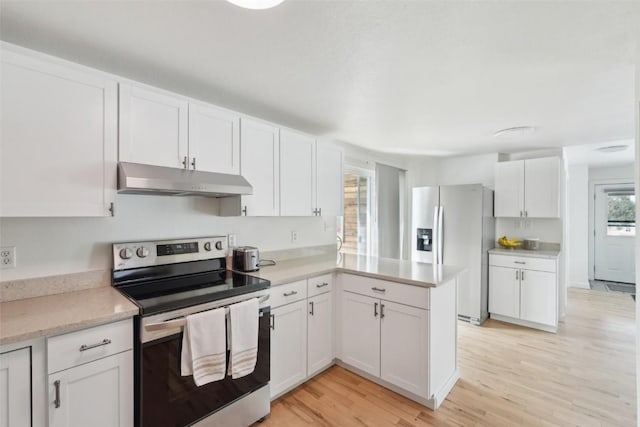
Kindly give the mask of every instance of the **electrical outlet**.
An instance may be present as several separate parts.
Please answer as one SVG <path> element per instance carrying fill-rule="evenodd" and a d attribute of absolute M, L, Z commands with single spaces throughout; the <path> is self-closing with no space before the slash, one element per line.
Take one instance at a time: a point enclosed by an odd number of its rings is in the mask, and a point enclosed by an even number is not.
<path fill-rule="evenodd" d="M 0 247 L 0 269 L 7 269 L 16 267 L 16 247 Z"/>
<path fill-rule="evenodd" d="M 298 234 L 297 231 L 291 231 L 291 243 L 296 243 L 298 238 Z"/>
<path fill-rule="evenodd" d="M 232 248 L 237 246 L 237 238 L 236 234 L 228 234 L 228 245 L 231 249 Z"/>

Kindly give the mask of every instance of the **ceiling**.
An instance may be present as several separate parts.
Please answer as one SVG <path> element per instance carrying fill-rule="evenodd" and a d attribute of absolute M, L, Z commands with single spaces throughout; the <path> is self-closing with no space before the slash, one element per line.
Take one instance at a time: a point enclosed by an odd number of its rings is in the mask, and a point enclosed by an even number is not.
<path fill-rule="evenodd" d="M 633 164 L 635 160 L 635 146 L 633 138 L 627 140 L 609 141 L 595 144 L 575 145 L 564 148 L 564 157 L 569 165 L 580 164 L 584 164 L 595 167 L 623 165 Z M 618 151 L 610 152 L 598 150 L 601 148 L 612 147 L 618 147 L 622 148 Z"/>
<path fill-rule="evenodd" d="M 478 1 L 470 2 L 401 0 L 385 1 L 288 0 L 272 10 L 244 10 L 221 0 L 197 1 L 2 1 L 0 8 L 0 37 L 5 40 L 188 95 L 294 128 L 384 152 L 447 155 L 521 151 L 634 138 L 634 56 L 640 30 L 640 1 Z M 493 133 L 505 127 L 533 125 L 538 131 L 522 135 L 493 137 Z"/>

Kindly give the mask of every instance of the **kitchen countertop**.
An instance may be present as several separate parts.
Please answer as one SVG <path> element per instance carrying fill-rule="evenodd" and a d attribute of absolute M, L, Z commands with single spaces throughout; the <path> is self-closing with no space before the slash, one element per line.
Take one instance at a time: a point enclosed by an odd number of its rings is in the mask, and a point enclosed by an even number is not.
<path fill-rule="evenodd" d="M 490 254 L 494 254 L 516 256 L 530 257 L 541 258 L 551 258 L 556 259 L 560 254 L 560 250 L 537 250 L 515 249 L 495 248 L 488 251 Z"/>
<path fill-rule="evenodd" d="M 307 257 L 277 262 L 276 266 L 263 266 L 260 271 L 248 273 L 271 281 L 272 287 L 318 275 L 329 273 L 336 271 L 424 287 L 435 287 L 448 282 L 462 272 L 464 268 L 452 266 L 430 264 L 411 261 L 345 254 L 341 254 L 336 261 L 336 256 L 320 257 Z"/>
<path fill-rule="evenodd" d="M 56 335 L 128 318 L 138 314 L 138 307 L 109 285 L 96 288 L 17 300 L 0 303 L 0 345 L 4 345 L 36 338 Z"/>

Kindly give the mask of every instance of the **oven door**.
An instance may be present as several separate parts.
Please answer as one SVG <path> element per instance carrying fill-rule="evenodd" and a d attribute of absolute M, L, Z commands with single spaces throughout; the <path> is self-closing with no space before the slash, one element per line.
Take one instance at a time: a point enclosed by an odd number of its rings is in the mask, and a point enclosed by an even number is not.
<path fill-rule="evenodd" d="M 208 416 L 250 393 L 268 384 L 270 377 L 270 307 L 260 308 L 257 364 L 253 373 L 235 380 L 228 376 L 223 380 L 210 383 L 199 387 L 195 385 L 192 376 L 181 377 L 181 353 L 182 333 L 177 334 L 140 344 L 138 378 L 136 404 L 138 425 L 146 427 L 182 427 L 190 425 Z M 227 367 L 229 361 L 227 356 Z"/>

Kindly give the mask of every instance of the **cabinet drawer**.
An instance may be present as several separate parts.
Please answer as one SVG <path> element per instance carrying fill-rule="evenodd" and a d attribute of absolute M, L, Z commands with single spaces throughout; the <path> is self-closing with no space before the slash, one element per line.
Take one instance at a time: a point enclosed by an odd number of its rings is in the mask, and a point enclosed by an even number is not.
<path fill-rule="evenodd" d="M 302 280 L 274 287 L 269 289 L 271 307 L 274 308 L 304 299 L 307 297 L 307 280 Z"/>
<path fill-rule="evenodd" d="M 343 290 L 353 292 L 372 297 L 425 309 L 429 309 L 429 289 L 422 287 L 403 284 L 361 276 L 345 274 L 343 277 Z"/>
<path fill-rule="evenodd" d="M 307 291 L 308 297 L 310 297 L 331 291 L 333 288 L 333 274 L 327 274 L 311 278 L 308 279 Z"/>
<path fill-rule="evenodd" d="M 131 319 L 125 320 L 48 338 L 47 345 L 48 373 L 52 373 L 99 359 L 131 349 L 133 345 L 133 328 Z"/>
<path fill-rule="evenodd" d="M 540 271 L 556 273 L 556 260 L 544 258 L 524 257 L 505 255 L 498 255 L 490 254 L 489 259 L 489 264 L 494 266 L 515 268 Z"/>

